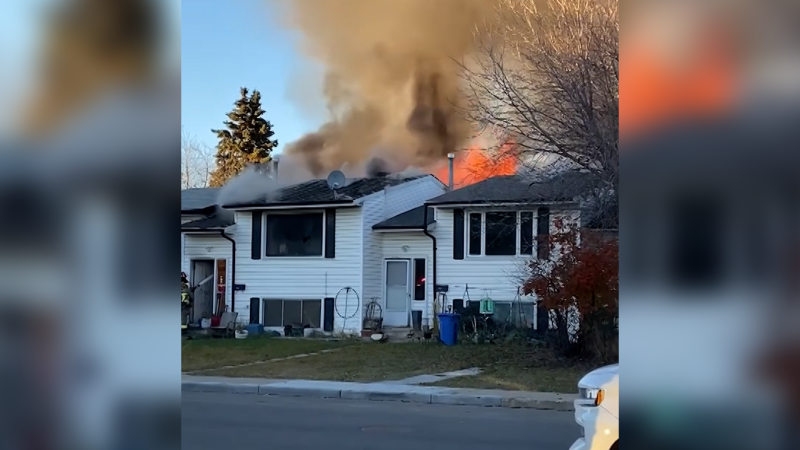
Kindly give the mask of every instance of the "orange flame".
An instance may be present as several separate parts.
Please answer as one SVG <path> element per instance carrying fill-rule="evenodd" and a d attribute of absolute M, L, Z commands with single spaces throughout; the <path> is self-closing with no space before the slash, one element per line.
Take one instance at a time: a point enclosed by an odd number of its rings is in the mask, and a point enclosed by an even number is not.
<path fill-rule="evenodd" d="M 454 188 L 459 188 L 482 181 L 495 176 L 510 175 L 516 174 L 518 165 L 518 157 L 513 144 L 507 143 L 494 155 L 476 146 L 470 148 L 457 153 L 453 163 L 453 172 Z M 449 164 L 445 162 L 441 165 L 436 167 L 432 172 L 439 180 L 446 184 L 449 182 Z"/>
<path fill-rule="evenodd" d="M 648 41 L 644 35 L 621 42 L 620 46 L 623 57 L 620 61 L 620 71 L 624 74 L 620 82 L 620 100 L 619 131 L 626 136 L 636 135 L 652 131 L 674 120 L 688 117 L 701 118 L 723 114 L 732 108 L 738 93 L 739 81 L 733 56 L 731 43 L 713 27 L 709 26 L 691 48 L 683 50 L 684 56 L 680 63 L 672 61 L 666 54 Z"/>

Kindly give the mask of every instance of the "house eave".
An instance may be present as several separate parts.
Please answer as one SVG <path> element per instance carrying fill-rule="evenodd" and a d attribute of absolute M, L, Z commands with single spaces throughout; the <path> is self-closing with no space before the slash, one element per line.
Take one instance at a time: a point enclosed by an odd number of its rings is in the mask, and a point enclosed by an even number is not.
<path fill-rule="evenodd" d="M 227 231 L 232 227 L 213 227 L 209 228 L 205 228 L 201 229 L 195 228 L 182 228 L 181 231 L 182 233 L 199 234 L 218 234 L 222 231 Z"/>
<path fill-rule="evenodd" d="M 574 201 L 540 201 L 518 202 L 507 202 L 485 201 L 475 201 L 473 202 L 462 202 L 426 203 L 426 206 L 445 209 L 458 208 L 483 207 L 516 207 L 539 206 L 552 206 L 556 205 L 564 207 L 579 207 L 581 203 Z"/>
<path fill-rule="evenodd" d="M 423 232 L 424 228 L 419 226 L 414 227 L 389 227 L 373 228 L 373 231 L 378 232 L 384 233 L 401 232 L 415 232 L 413 231 Z M 433 223 L 426 228 L 430 231 L 435 230 L 437 224 Z"/>
<path fill-rule="evenodd" d="M 233 206 L 223 205 L 223 209 L 238 211 L 250 211 L 273 210 L 298 209 L 314 209 L 359 207 L 360 206 L 352 201 L 347 201 L 345 202 L 310 203 L 287 203 L 263 205 L 244 205 L 240 206 L 232 205 Z"/>

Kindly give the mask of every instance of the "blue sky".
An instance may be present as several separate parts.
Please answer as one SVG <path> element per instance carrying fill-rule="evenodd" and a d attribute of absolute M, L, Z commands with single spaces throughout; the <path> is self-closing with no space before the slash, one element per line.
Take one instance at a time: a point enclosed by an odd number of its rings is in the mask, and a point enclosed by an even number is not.
<path fill-rule="evenodd" d="M 210 130 L 221 127 L 227 112 L 231 110 L 242 86 L 260 90 L 266 119 L 273 123 L 280 150 L 285 144 L 318 127 L 324 119 L 324 105 L 320 91 L 320 70 L 296 51 L 297 35 L 273 24 L 275 17 L 274 5 L 268 0 L 193 0 L 182 4 L 181 17 L 182 113 L 183 131 L 212 147 L 216 144 L 216 138 Z"/>
<path fill-rule="evenodd" d="M 181 2 L 177 0 L 163 0 L 158 2 L 164 9 L 172 39 L 165 55 L 170 64 L 181 63 L 182 81 L 182 117 L 183 131 L 214 148 L 217 140 L 210 130 L 222 127 L 225 115 L 232 107 L 242 86 L 261 90 L 266 119 L 273 123 L 280 150 L 286 144 L 319 126 L 326 117 L 321 89 L 321 69 L 296 51 L 297 35 L 275 25 L 277 21 L 274 5 L 282 0 L 194 0 Z M 21 94 L 31 79 L 37 43 L 43 32 L 41 20 L 48 7 L 60 0 L 27 0 L 7 2 L 0 17 L 0 67 L 7 69 L 0 72 L 0 98 L 9 99 Z M 0 133 L 15 111 L 13 102 L 4 102 L 0 106 Z M 180 59 L 176 54 L 180 42 Z"/>

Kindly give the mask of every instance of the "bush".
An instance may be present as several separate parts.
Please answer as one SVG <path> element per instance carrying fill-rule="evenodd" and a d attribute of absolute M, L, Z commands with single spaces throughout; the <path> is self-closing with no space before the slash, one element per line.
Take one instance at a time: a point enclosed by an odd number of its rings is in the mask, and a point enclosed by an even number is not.
<path fill-rule="evenodd" d="M 618 271 L 619 259 L 618 240 L 590 232 L 579 233 L 574 226 L 564 226 L 563 222 L 556 221 L 557 232 L 550 238 L 551 254 L 556 256 L 550 260 L 533 260 L 529 265 L 532 275 L 524 284 L 523 289 L 526 294 L 535 293 L 544 308 L 550 313 L 550 329 L 546 334 L 546 341 L 561 353 L 568 356 L 588 356 L 605 363 L 618 361 Z"/>

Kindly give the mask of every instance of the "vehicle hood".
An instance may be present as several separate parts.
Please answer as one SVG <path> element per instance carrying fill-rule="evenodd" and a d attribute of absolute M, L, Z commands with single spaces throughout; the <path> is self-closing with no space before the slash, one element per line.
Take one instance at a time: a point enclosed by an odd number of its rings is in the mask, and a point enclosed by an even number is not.
<path fill-rule="evenodd" d="M 585 375 L 578 383 L 579 387 L 584 388 L 601 388 L 613 382 L 618 382 L 619 370 L 619 363 L 598 368 Z"/>

